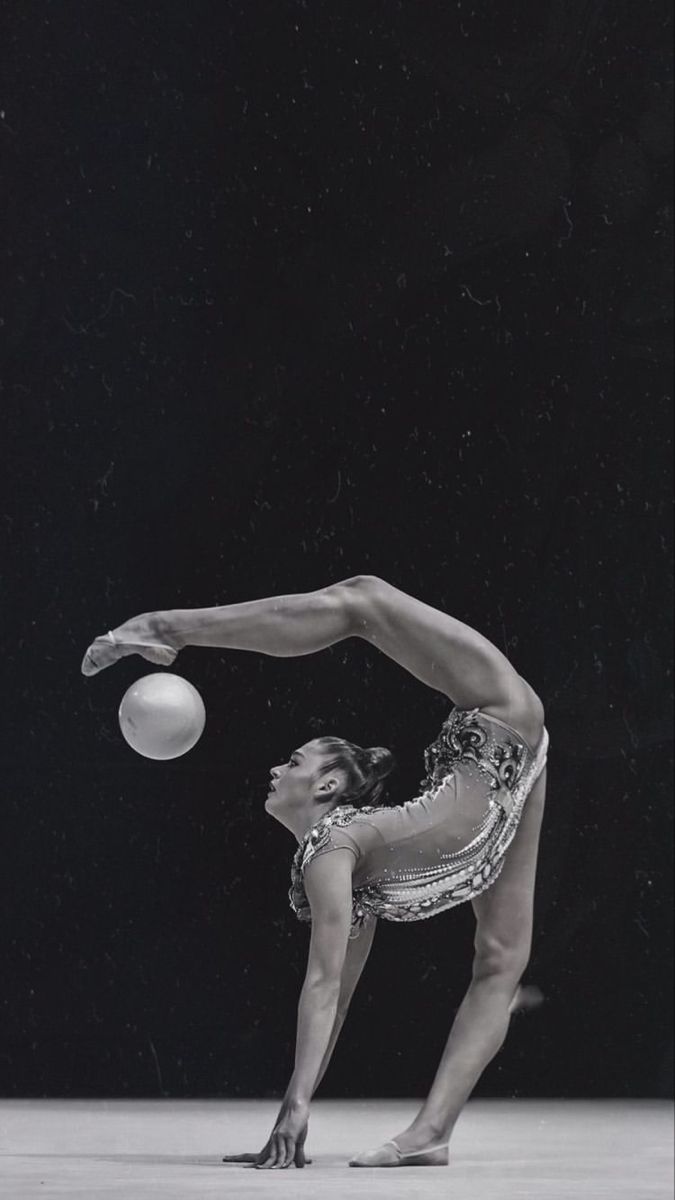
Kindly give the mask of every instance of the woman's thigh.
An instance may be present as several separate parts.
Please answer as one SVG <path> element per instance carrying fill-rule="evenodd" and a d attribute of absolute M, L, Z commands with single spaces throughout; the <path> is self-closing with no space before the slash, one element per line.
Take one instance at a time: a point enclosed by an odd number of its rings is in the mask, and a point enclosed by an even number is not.
<path fill-rule="evenodd" d="M 507 949 L 531 945 L 534 895 L 539 842 L 545 806 L 547 769 L 545 764 L 526 800 L 519 826 L 506 853 L 503 867 L 495 882 L 472 902 L 477 922 L 476 935 L 476 949 L 479 953 L 484 944 L 492 947 L 496 944 Z"/>
<path fill-rule="evenodd" d="M 485 635 L 452 615 L 429 604 L 374 576 L 359 576 L 338 586 L 346 588 L 351 634 L 368 641 L 423 683 L 447 696 L 453 704 L 464 708 L 492 706 L 497 715 L 514 713 L 530 727 L 534 722 L 533 717 L 541 713 L 541 702 L 532 688 L 518 673 L 505 655 Z"/>

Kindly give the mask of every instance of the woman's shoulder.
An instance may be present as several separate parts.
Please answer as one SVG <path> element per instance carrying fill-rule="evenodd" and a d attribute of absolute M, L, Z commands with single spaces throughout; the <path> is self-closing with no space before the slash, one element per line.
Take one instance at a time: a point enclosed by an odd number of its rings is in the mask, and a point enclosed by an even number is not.
<path fill-rule="evenodd" d="M 306 868 L 316 855 L 327 847 L 334 836 L 334 829 L 342 829 L 351 823 L 355 815 L 364 810 L 352 805 L 343 805 L 337 807 L 311 826 L 296 849 L 291 866 L 291 887 L 289 891 L 290 905 L 300 920 L 311 921 L 311 914 L 304 887 L 303 876 Z"/>
<path fill-rule="evenodd" d="M 384 806 L 364 806 L 360 807 L 350 804 L 338 805 L 312 826 L 307 832 L 298 847 L 293 860 L 296 869 L 303 871 L 314 856 L 336 838 L 336 834 L 353 824 L 358 824 L 360 818 L 368 819 L 371 815 L 380 811 Z"/>

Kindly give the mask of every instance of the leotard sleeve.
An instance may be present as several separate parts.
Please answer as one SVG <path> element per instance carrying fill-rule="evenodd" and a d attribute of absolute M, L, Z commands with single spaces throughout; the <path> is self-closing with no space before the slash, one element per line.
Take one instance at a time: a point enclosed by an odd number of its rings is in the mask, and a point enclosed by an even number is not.
<path fill-rule="evenodd" d="M 361 857 L 361 851 L 357 842 L 347 829 L 336 824 L 332 821 L 325 819 L 312 828 L 294 856 L 291 871 L 291 887 L 288 894 L 290 906 L 300 921 L 311 923 L 311 910 L 304 887 L 304 871 L 311 861 L 317 856 L 337 849 L 348 848 L 354 856 L 356 861 Z M 352 936 L 357 936 L 363 916 L 360 906 L 353 899 L 352 916 Z"/>

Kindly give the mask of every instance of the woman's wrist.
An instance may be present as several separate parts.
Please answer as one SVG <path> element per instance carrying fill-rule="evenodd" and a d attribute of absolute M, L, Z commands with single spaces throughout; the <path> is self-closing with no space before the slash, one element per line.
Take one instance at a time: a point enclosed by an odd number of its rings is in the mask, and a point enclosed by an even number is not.
<path fill-rule="evenodd" d="M 292 1084 L 290 1084 L 285 1096 L 284 1101 L 284 1106 L 287 1111 L 295 1111 L 299 1112 L 305 1109 L 309 1108 L 310 1098 L 292 1089 Z"/>

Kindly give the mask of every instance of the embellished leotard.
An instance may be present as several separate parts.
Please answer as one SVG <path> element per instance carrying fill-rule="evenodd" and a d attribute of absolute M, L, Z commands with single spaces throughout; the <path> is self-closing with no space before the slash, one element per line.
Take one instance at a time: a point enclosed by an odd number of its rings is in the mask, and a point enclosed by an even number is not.
<path fill-rule="evenodd" d="M 303 872 L 316 855 L 347 847 L 354 855 L 352 886 L 352 927 L 349 938 L 357 936 L 368 912 L 393 922 L 425 919 L 477 896 L 496 880 L 504 864 L 504 855 L 516 832 L 528 794 L 546 762 L 549 739 L 545 726 L 535 751 L 514 728 L 478 708 L 453 708 L 435 740 L 424 751 L 425 776 L 420 785 L 424 789 L 417 798 L 396 806 L 338 806 L 309 829 L 293 857 L 289 903 L 299 920 L 311 922 L 311 912 L 303 884 Z"/>

